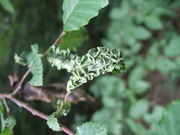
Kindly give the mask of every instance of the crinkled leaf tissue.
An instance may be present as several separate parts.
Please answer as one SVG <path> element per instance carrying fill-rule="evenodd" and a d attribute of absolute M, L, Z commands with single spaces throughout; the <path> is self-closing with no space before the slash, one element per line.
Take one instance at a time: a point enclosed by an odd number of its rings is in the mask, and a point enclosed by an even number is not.
<path fill-rule="evenodd" d="M 65 69 L 72 74 L 68 82 L 67 83 L 67 91 L 69 92 L 73 89 L 85 83 L 89 80 L 93 80 L 96 77 L 102 74 L 108 73 L 109 72 L 120 73 L 125 70 L 125 65 L 122 56 L 122 52 L 118 49 L 112 49 L 104 47 L 100 47 L 94 48 L 88 51 L 86 55 L 80 56 L 72 54 L 69 49 L 65 50 L 60 50 L 60 49 L 53 46 L 51 52 L 49 53 L 48 60 L 52 66 L 56 66 L 58 70 Z"/>

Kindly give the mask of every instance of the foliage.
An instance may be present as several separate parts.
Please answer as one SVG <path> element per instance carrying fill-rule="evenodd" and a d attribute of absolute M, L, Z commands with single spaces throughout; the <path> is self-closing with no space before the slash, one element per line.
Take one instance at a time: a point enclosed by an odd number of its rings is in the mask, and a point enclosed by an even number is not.
<path fill-rule="evenodd" d="M 98 123 L 88 122 L 90 123 L 85 123 L 82 125 L 78 127 L 77 126 L 77 130 L 76 135 L 107 135 L 107 132 L 105 127 Z"/>
<path fill-rule="evenodd" d="M 21 54 L 21 57 L 19 57 L 16 53 L 15 58 L 16 63 L 20 64 L 24 66 L 28 66 L 28 68 L 30 68 L 33 75 L 32 79 L 28 82 L 31 84 L 35 86 L 42 86 L 43 82 L 43 70 L 41 58 L 40 54 L 38 54 L 38 45 L 36 44 L 34 45 L 32 45 L 31 48 L 32 51 L 29 53 L 25 53 Z"/>
<path fill-rule="evenodd" d="M 107 6 L 108 4 L 108 0 L 90 0 L 92 1 L 84 0 L 65 0 L 63 3 L 63 17 L 64 29 L 68 31 L 71 31 L 78 30 L 80 27 L 85 25 L 88 24 L 89 20 L 94 17 L 98 15 L 99 10 Z"/>
<path fill-rule="evenodd" d="M 51 53 L 48 58 L 48 60 L 52 66 L 56 66 L 58 70 L 65 69 L 72 74 L 67 84 L 67 91 L 70 92 L 71 90 L 76 88 L 89 80 L 93 80 L 96 77 L 102 74 L 104 74 L 110 72 L 116 72 L 121 73 L 125 68 L 124 61 L 123 63 L 122 53 L 120 50 L 116 49 L 111 49 L 103 47 L 97 47 L 97 49 L 93 49 L 89 50 L 87 54 L 83 55 L 82 57 L 75 55 L 74 55 L 69 51 L 71 50 L 59 50 L 59 48 L 55 48 L 54 45 Z"/>
<path fill-rule="evenodd" d="M 170 56 L 168 57 L 172 57 L 179 56 L 180 54 L 180 52 L 178 48 L 179 47 L 178 44 L 180 41 L 180 37 L 178 36 L 174 36 L 171 40 L 168 46 L 164 48 L 164 51 L 165 55 Z"/>
<path fill-rule="evenodd" d="M 48 130 L 47 124 L 53 131 L 62 131 L 62 123 L 72 128 L 77 129 L 76 135 L 136 135 L 161 135 L 170 134 L 175 135 L 180 133 L 178 126 L 180 124 L 178 115 L 179 107 L 179 100 L 167 107 L 163 107 L 175 98 L 179 98 L 180 58 L 179 44 L 180 40 L 179 31 L 179 16 L 180 4 L 179 0 L 153 0 L 149 1 L 143 0 L 115 0 L 111 1 L 105 0 L 72 0 L 56 1 L 19 1 L 0 0 L 0 4 L 3 8 L 0 14 L 0 50 L 4 53 L 0 53 L 0 67 L 2 72 L 0 78 L 1 87 L 6 86 L 5 79 L 10 72 L 17 71 L 20 76 L 22 73 L 21 67 L 13 64 L 11 60 L 14 52 L 22 52 L 21 55 L 15 55 L 16 62 L 29 68 L 32 73 L 32 78 L 29 82 L 31 87 L 35 89 L 48 89 L 47 94 L 55 103 L 54 97 L 49 94 L 52 90 L 56 94 L 58 88 L 49 87 L 48 84 L 55 81 L 63 82 L 67 82 L 67 90 L 68 94 L 74 89 L 64 104 L 64 99 L 58 100 L 56 110 L 49 108 L 47 104 L 34 102 L 31 104 L 46 113 L 53 112 L 48 118 L 45 126 L 34 119 L 33 120 L 26 114 L 21 115 L 22 112 L 11 106 L 12 110 L 11 112 L 18 120 L 17 128 L 13 129 L 15 122 L 13 117 L 6 115 L 4 105 L 0 102 L 1 128 L 1 135 L 12 135 L 14 130 L 16 134 L 23 134 L 30 135 L 34 134 L 34 127 L 39 126 L 41 131 L 36 131 L 35 134 L 53 134 Z M 70 103 L 79 93 L 72 93 L 80 86 L 87 91 L 83 96 L 89 97 L 89 93 L 96 98 L 91 104 L 86 100 L 82 103 Z M 59 41 L 56 47 L 53 46 L 48 49 L 47 54 L 40 54 L 38 50 L 46 50 L 55 38 L 60 28 L 65 33 Z M 33 94 L 27 88 L 24 81 L 22 89 L 16 97 L 26 99 L 23 94 L 25 87 L 29 94 Z M 27 53 L 22 51 L 28 48 L 27 44 L 31 44 L 37 41 L 41 46 L 36 44 L 31 46 L 31 52 Z M 56 66 L 58 70 L 65 69 L 71 74 L 69 79 L 69 74 L 63 71 L 59 72 L 53 70 L 52 66 Z M 111 72 L 115 74 L 122 73 L 125 69 L 126 63 L 126 73 L 120 76 L 111 75 Z M 46 59 L 42 62 L 43 58 L 47 56 L 50 65 L 48 68 Z M 38 86 L 42 86 L 44 81 L 47 86 L 39 87 L 32 87 L 31 85 Z M 27 119 L 30 121 L 28 127 L 23 125 L 27 123 Z M 109 4 L 109 6 L 100 12 L 100 10 Z M 16 87 L 18 83 L 16 81 L 12 87 Z M 58 5 L 62 5 L 62 12 Z M 98 15 L 96 19 L 90 20 Z M 65 93 L 61 91 L 62 96 Z M 42 93 L 42 98 L 45 98 Z"/>
<path fill-rule="evenodd" d="M 97 97 L 102 96 L 101 98 L 103 105 L 102 109 L 98 111 L 95 112 L 92 118 L 93 121 L 97 121 L 105 124 L 108 129 L 109 133 L 113 135 L 123 134 L 127 133 L 124 130 L 125 125 L 130 127 L 134 129 L 135 128 L 131 126 L 136 126 L 135 121 L 139 119 L 144 119 L 145 115 L 150 115 L 148 111 L 149 106 L 149 102 L 145 99 L 136 101 L 134 94 L 135 93 L 130 93 L 130 91 L 126 91 L 126 87 L 125 82 L 117 77 L 107 75 L 100 78 L 92 85 L 91 90 L 96 96 Z M 137 129 L 142 129 L 136 134 L 141 134 L 143 135 L 147 131 L 143 125 L 139 123 Z M 132 102 L 130 107 L 124 111 L 123 110 L 124 106 L 129 106 L 128 103 L 125 103 L 121 101 L 118 100 L 123 98 L 127 98 L 129 101 L 127 102 Z M 159 115 L 154 114 L 156 115 L 155 117 Z M 108 120 L 111 119 L 111 121 Z M 130 115 L 125 115 L 128 114 Z"/>
<path fill-rule="evenodd" d="M 2 100 L 0 100 L 0 115 L 1 119 L 0 120 L 1 126 L 1 130 L 0 135 L 12 135 L 13 133 L 13 129 L 16 124 L 16 122 L 15 118 L 11 116 L 5 117 L 5 108 L 3 104 Z"/>
<path fill-rule="evenodd" d="M 0 5 L 8 12 L 12 14 L 15 12 L 14 9 L 14 8 L 10 1 L 8 0 L 0 0 Z"/>
<path fill-rule="evenodd" d="M 62 42 L 60 44 L 60 49 L 64 50 L 63 49 L 77 50 L 77 48 L 81 46 L 88 38 L 87 32 L 85 28 L 81 28 L 80 30 L 69 32 L 63 36 L 62 40 L 61 38 Z"/>
<path fill-rule="evenodd" d="M 58 122 L 57 118 L 55 118 L 55 114 L 54 113 L 50 115 L 49 116 L 47 122 L 47 123 L 49 127 L 50 128 L 54 131 L 60 131 L 60 126 Z"/>
<path fill-rule="evenodd" d="M 158 123 L 156 127 L 156 134 L 159 135 L 170 135 L 168 134 L 174 135 L 178 135 L 180 132 L 180 130 L 179 125 L 180 121 L 179 117 L 177 117 L 180 112 L 179 105 L 180 107 L 180 101 L 176 101 L 172 103 L 164 110 L 162 118 Z"/>

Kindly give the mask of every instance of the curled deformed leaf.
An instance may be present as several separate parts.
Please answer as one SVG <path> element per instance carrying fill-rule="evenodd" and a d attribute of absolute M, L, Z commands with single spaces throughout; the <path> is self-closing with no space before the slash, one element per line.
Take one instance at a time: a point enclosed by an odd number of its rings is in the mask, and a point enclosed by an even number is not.
<path fill-rule="evenodd" d="M 52 50 L 49 55 L 48 60 L 52 66 L 56 66 L 58 70 L 65 69 L 72 74 L 67 84 L 67 91 L 69 92 L 73 89 L 85 83 L 89 80 L 93 80 L 96 77 L 102 74 L 104 74 L 110 72 L 120 73 L 125 70 L 125 65 L 122 56 L 122 52 L 118 49 L 111 49 L 104 47 L 99 47 L 89 50 L 86 55 L 81 56 L 75 55 L 70 52 L 70 50 L 61 50 L 58 48 L 53 47 Z"/>

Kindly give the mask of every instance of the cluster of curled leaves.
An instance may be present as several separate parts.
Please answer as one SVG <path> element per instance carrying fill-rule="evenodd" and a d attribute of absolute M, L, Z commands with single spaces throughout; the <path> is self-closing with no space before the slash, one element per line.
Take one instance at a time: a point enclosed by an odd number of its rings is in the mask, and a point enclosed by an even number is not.
<path fill-rule="evenodd" d="M 100 47 L 94 48 L 88 51 L 86 55 L 80 56 L 71 53 L 70 50 L 60 50 L 60 49 L 53 46 L 51 51 L 48 57 L 48 61 L 49 61 L 51 65 L 57 67 L 58 70 L 65 69 L 72 74 L 68 82 L 67 83 L 67 91 L 69 92 L 73 89 L 85 83 L 89 80 L 93 80 L 96 77 L 102 74 L 108 73 L 109 72 L 120 73 L 125 70 L 125 65 L 122 56 L 122 52 L 118 49 L 111 49 L 104 47 Z"/>

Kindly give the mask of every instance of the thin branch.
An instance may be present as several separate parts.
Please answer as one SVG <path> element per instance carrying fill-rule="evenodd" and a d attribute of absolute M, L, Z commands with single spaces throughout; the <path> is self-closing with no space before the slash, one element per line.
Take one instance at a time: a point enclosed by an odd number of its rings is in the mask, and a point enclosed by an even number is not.
<path fill-rule="evenodd" d="M 66 31 L 64 29 L 59 35 L 57 39 L 54 41 L 53 45 L 57 46 L 58 44 L 59 46 L 59 42 L 60 43 L 62 38 L 66 33 Z"/>
<path fill-rule="evenodd" d="M 28 69 L 27 71 L 23 76 L 20 82 L 17 87 L 13 92 L 12 95 L 15 95 L 21 88 L 23 83 L 29 74 L 30 74 L 31 70 L 32 69 Z M 61 42 L 61 38 L 65 35 L 66 31 L 64 29 L 59 35 L 57 39 L 54 41 L 53 45 L 57 45 L 56 46 Z M 43 57 L 47 55 L 51 49 L 51 45 L 45 52 L 42 56 Z"/>
<path fill-rule="evenodd" d="M 17 98 L 12 97 L 12 95 L 10 94 L 0 94 L 0 98 L 4 98 L 8 99 L 16 104 L 16 105 L 25 109 L 35 116 L 36 116 L 45 120 L 49 119 L 48 118 L 48 115 L 45 114 L 35 109 L 23 102 L 16 99 Z M 65 132 L 66 134 L 71 135 L 75 135 L 75 133 L 74 133 L 69 129 L 63 125 L 61 123 L 61 130 Z"/>
<path fill-rule="evenodd" d="M 70 93 L 67 92 L 62 101 L 60 105 L 59 110 L 61 110 L 66 102 L 67 102 L 68 97 Z"/>
<path fill-rule="evenodd" d="M 32 113 L 34 116 L 37 116 L 41 118 L 46 120 L 48 116 L 34 109 L 28 105 L 21 101 L 20 101 L 13 97 L 9 94 L 0 94 L 0 98 L 4 98 L 8 99 L 16 104 L 16 105 L 25 109 Z"/>
<path fill-rule="evenodd" d="M 66 102 L 68 99 L 70 93 L 68 92 L 67 92 L 64 98 L 64 102 Z"/>
<path fill-rule="evenodd" d="M 10 110 L 6 101 L 6 99 L 2 98 L 3 103 L 5 107 L 7 114 L 9 115 Z"/>
<path fill-rule="evenodd" d="M 32 69 L 28 69 L 24 75 L 23 76 L 21 80 L 16 88 L 13 92 L 12 95 L 15 95 L 21 88 L 23 83 L 29 74 L 30 74 L 31 70 Z"/>
<path fill-rule="evenodd" d="M 51 47 L 54 45 L 57 46 L 60 44 L 62 38 L 66 33 L 66 31 L 65 30 L 61 31 L 61 32 L 57 38 L 52 45 L 52 46 L 49 47 L 45 52 L 43 55 L 43 57 L 47 55 L 51 49 Z"/>
<path fill-rule="evenodd" d="M 14 96 L 21 88 L 23 83 L 29 74 L 30 74 L 31 70 L 32 69 L 28 69 L 26 73 L 23 76 L 21 80 L 16 88 L 13 92 L 14 93 L 8 94 L 0 94 L 0 98 L 4 99 L 5 98 L 10 100 L 16 104 L 16 105 L 25 109 L 35 116 L 39 117 L 46 120 L 48 119 L 48 115 L 45 114 L 35 109 L 23 102 L 16 99 L 17 98 L 11 97 Z M 63 30 L 58 37 L 54 42 L 53 45 L 57 46 L 61 42 L 61 38 L 65 35 L 66 31 L 64 30 Z M 71 135 L 75 135 L 75 133 L 74 133 L 69 129 L 63 125 L 61 123 L 61 130 L 65 132 L 66 134 Z M 51 49 L 52 46 L 50 46 L 45 52 L 42 56 L 43 57 L 47 55 Z M 66 102 L 69 95 L 69 93 L 67 93 L 63 101 L 63 103 Z"/>

